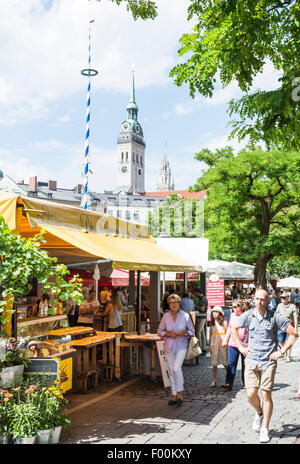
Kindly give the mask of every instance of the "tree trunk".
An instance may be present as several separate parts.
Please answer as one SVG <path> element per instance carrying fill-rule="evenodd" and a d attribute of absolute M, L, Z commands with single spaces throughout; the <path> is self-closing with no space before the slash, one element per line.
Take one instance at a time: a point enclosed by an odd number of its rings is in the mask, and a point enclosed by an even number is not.
<path fill-rule="evenodd" d="M 262 288 L 267 291 L 267 285 L 266 270 L 267 264 L 269 259 L 268 258 L 261 255 L 258 255 L 258 256 L 254 270 L 254 272 L 255 286 L 258 287 Z"/>

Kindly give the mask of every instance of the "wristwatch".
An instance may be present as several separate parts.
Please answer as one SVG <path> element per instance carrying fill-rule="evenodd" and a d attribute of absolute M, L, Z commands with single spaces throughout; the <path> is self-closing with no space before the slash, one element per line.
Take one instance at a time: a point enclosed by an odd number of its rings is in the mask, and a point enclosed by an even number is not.
<path fill-rule="evenodd" d="M 285 350 L 284 352 L 282 348 L 281 347 L 280 351 L 283 356 L 285 354 Z"/>

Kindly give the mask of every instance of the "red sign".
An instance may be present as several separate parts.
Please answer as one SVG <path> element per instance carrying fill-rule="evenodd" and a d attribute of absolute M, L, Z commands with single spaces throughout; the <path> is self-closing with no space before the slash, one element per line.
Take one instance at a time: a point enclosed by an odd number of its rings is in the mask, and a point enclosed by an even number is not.
<path fill-rule="evenodd" d="M 206 279 L 206 295 L 208 302 L 209 309 L 216 305 L 223 306 L 225 305 L 225 294 L 224 279 L 220 279 L 214 282 L 213 283 L 210 279 Z"/>
<path fill-rule="evenodd" d="M 188 280 L 192 281 L 193 280 L 198 280 L 199 273 L 195 272 L 196 273 L 190 272 L 188 274 Z M 184 278 L 184 273 L 176 273 L 176 280 L 183 280 Z"/>

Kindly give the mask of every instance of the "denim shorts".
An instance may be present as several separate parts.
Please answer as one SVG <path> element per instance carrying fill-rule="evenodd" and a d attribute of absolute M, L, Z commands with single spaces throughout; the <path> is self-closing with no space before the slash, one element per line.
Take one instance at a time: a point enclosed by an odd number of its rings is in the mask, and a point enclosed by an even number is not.
<path fill-rule="evenodd" d="M 286 342 L 288 338 L 288 334 L 284 331 L 278 331 L 277 334 L 278 343 L 281 344 L 287 343 Z"/>

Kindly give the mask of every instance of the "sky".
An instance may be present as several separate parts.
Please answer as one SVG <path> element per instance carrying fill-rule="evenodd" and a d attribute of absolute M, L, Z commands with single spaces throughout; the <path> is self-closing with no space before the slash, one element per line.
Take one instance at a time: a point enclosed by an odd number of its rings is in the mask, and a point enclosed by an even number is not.
<path fill-rule="evenodd" d="M 117 139 L 126 116 L 126 109 L 131 90 L 132 68 L 135 72 L 136 102 L 139 108 L 138 118 L 143 130 L 146 145 L 145 160 L 146 172 L 145 177 L 146 191 L 155 191 L 165 146 L 177 189 L 185 189 L 194 184 L 201 173 L 202 165 L 193 156 L 203 148 L 217 149 L 230 144 L 237 150 L 245 145 L 235 140 L 228 142 L 230 118 L 226 111 L 229 99 L 242 96 L 235 82 L 223 90 L 218 83 L 213 98 L 205 98 L 199 95 L 192 101 L 187 86 L 177 87 L 169 76 L 170 69 L 184 59 L 178 57 L 179 41 L 182 34 L 191 31 L 193 23 L 187 21 L 188 0 L 157 0 L 158 14 L 155 20 L 134 20 L 124 5 L 119 6 L 107 0 L 15 0 L 8 2 L 0 2 L 0 169 L 15 180 L 28 182 L 30 176 L 37 175 L 39 181 L 57 180 L 58 187 L 71 188 L 83 182 L 82 173 L 84 154 L 86 114 L 87 78 L 81 75 L 81 70 L 88 67 L 88 38 L 89 20 L 94 19 L 91 32 L 91 64 L 99 73 L 91 82 L 90 166 L 92 173 L 89 178 L 89 189 L 98 192 L 115 189 L 117 180 Z M 266 63 L 264 70 L 254 81 L 253 89 L 272 89 L 278 86 L 278 75 L 270 63 Z"/>

